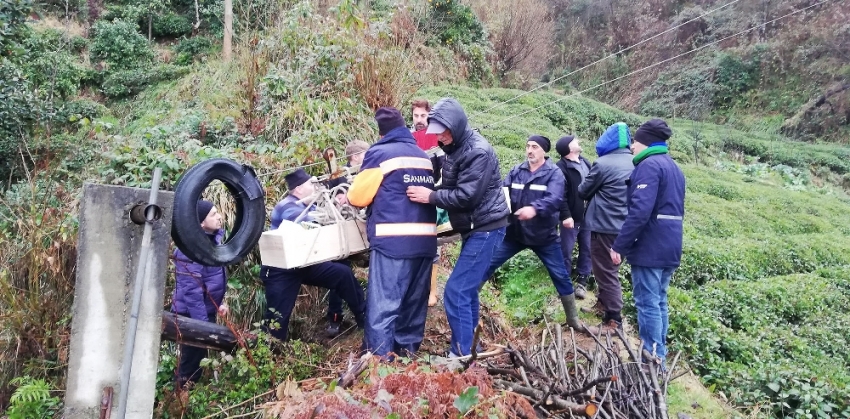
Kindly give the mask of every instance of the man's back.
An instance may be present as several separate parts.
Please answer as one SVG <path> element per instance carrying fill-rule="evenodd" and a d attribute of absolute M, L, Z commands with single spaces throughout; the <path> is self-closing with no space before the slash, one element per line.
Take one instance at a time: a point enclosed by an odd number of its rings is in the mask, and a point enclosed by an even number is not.
<path fill-rule="evenodd" d="M 367 151 L 361 170 L 348 194 L 349 201 L 356 206 L 368 206 L 369 217 L 367 223 L 370 247 L 387 256 L 403 258 L 424 257 L 433 257 L 436 253 L 436 211 L 433 205 L 413 203 L 407 197 L 406 191 L 408 186 L 424 186 L 430 188 L 434 187 L 433 169 L 427 154 L 418 147 L 409 131 L 402 127 L 390 131 Z"/>
<path fill-rule="evenodd" d="M 584 222 L 584 227 L 594 232 L 609 234 L 617 234 L 622 226 L 628 213 L 627 202 L 627 180 L 633 169 L 632 157 L 628 149 L 618 149 L 597 159 L 588 175 L 579 187 L 579 196 L 589 201 L 587 207 Z"/>

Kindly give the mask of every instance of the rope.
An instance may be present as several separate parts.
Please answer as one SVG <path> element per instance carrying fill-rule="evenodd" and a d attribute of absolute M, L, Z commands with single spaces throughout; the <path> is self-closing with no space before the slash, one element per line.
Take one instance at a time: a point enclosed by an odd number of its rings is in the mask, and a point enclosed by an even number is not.
<path fill-rule="evenodd" d="M 613 57 L 630 50 L 647 42 L 681 27 L 696 20 L 732 5 L 742 0 L 734 0 L 724 5 L 713 9 L 687 21 L 679 24 L 643 40 L 635 44 L 604 57 L 569 73 L 554 79 L 549 82 L 497 104 L 480 112 L 477 112 L 468 118 L 473 119 L 478 116 L 498 108 L 503 105 L 511 102 L 543 88 L 551 85 L 558 81 L 577 73 Z"/>
<path fill-rule="evenodd" d="M 263 177 L 273 175 L 279 173 L 300 169 L 302 169 L 325 164 L 329 164 L 325 161 L 322 161 L 309 164 L 289 167 L 260 174 L 257 175 L 257 177 Z M 362 151 L 343 156 L 348 159 L 353 156 L 365 153 L 367 150 Z"/>
<path fill-rule="evenodd" d="M 631 72 L 613 79 L 603 82 L 591 87 L 560 98 L 532 109 L 519 113 L 513 115 L 497 122 L 483 126 L 482 129 L 486 129 L 532 112 L 537 111 L 543 108 L 576 96 L 633 75 L 647 70 L 687 55 L 701 50 L 734 37 L 744 34 L 777 21 L 820 5 L 832 1 L 830 0 L 823 0 L 801 9 L 799 9 L 782 16 L 720 39 L 691 50 Z"/>

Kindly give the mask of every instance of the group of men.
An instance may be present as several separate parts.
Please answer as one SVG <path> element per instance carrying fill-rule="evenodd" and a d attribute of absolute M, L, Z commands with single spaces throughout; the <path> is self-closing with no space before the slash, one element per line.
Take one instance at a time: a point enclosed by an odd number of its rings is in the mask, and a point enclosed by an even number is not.
<path fill-rule="evenodd" d="M 641 125 L 632 140 L 627 124 L 617 123 L 608 128 L 595 144 L 599 158 L 592 164 L 581 155 L 580 139 L 570 135 L 557 140 L 555 147 L 561 158 L 555 163 L 548 156 L 552 141 L 536 134 L 526 140 L 526 159 L 502 178 L 497 156 L 485 137 L 471 128 L 462 106 L 453 98 L 443 98 L 432 107 L 420 100 L 413 103 L 414 130 L 409 129 L 397 108 L 379 108 L 375 115 L 380 139 L 367 148 L 363 144 L 345 152 L 361 168 L 341 202 L 367 209 L 367 234 L 371 249 L 366 297 L 346 261 L 333 261 L 291 270 L 263 266 L 260 274 L 266 290 L 271 335 L 286 340 L 289 320 L 301 283 L 331 289 L 330 319 L 332 324 L 341 318 L 341 304 L 333 299 L 344 299 L 354 315 L 356 324 L 364 329 L 363 349 L 380 356 L 409 355 L 418 351 L 423 339 L 428 305 L 436 302 L 437 208 L 446 210 L 453 230 L 462 236 L 459 257 L 445 285 L 443 300 L 451 332 L 449 357 L 468 356 L 473 350 L 474 331 L 479 322 L 479 290 L 503 263 L 525 248 L 535 253 L 547 268 L 564 309 L 567 324 L 578 331 L 592 333 L 621 326 L 622 292 L 618 271 L 623 258 L 630 261 L 640 336 L 647 351 L 663 361 L 666 355 L 667 311 L 667 286 L 681 258 L 685 176 L 669 156 L 666 142 L 673 133 L 664 121 L 655 119 Z M 290 195 L 274 207 L 270 226 L 273 230 L 283 221 L 308 222 L 311 209 L 301 201 L 314 193 L 315 180 L 301 169 L 285 176 Z M 603 324 L 596 328 L 579 322 L 576 298 L 585 299 L 591 271 L 597 283 Z M 574 286 L 571 276 L 573 247 L 579 247 Z M 442 150 L 442 158 L 424 153 L 436 145 Z"/>

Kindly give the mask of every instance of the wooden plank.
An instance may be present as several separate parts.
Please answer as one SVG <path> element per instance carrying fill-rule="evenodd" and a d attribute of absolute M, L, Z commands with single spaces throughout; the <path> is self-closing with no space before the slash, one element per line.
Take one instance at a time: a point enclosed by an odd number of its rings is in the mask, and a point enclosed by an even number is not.
<path fill-rule="evenodd" d="M 224 326 L 213 323 L 178 315 L 169 311 L 163 311 L 162 316 L 162 323 L 161 338 L 167 340 L 194 347 L 218 350 L 230 351 L 238 344 L 237 339 L 231 330 Z"/>

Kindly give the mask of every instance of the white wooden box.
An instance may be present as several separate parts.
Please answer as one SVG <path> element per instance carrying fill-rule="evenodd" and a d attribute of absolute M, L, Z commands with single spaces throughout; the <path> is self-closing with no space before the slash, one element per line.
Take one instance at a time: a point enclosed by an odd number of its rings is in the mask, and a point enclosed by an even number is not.
<path fill-rule="evenodd" d="M 283 269 L 289 269 L 307 266 L 323 262 L 342 259 L 345 255 L 344 248 L 347 243 L 348 254 L 359 253 L 368 250 L 369 246 L 365 229 L 365 223 L 358 221 L 350 220 L 343 223 L 323 226 L 316 228 L 305 228 L 299 224 L 284 220 L 278 229 L 262 233 L 259 243 L 262 264 Z"/>

